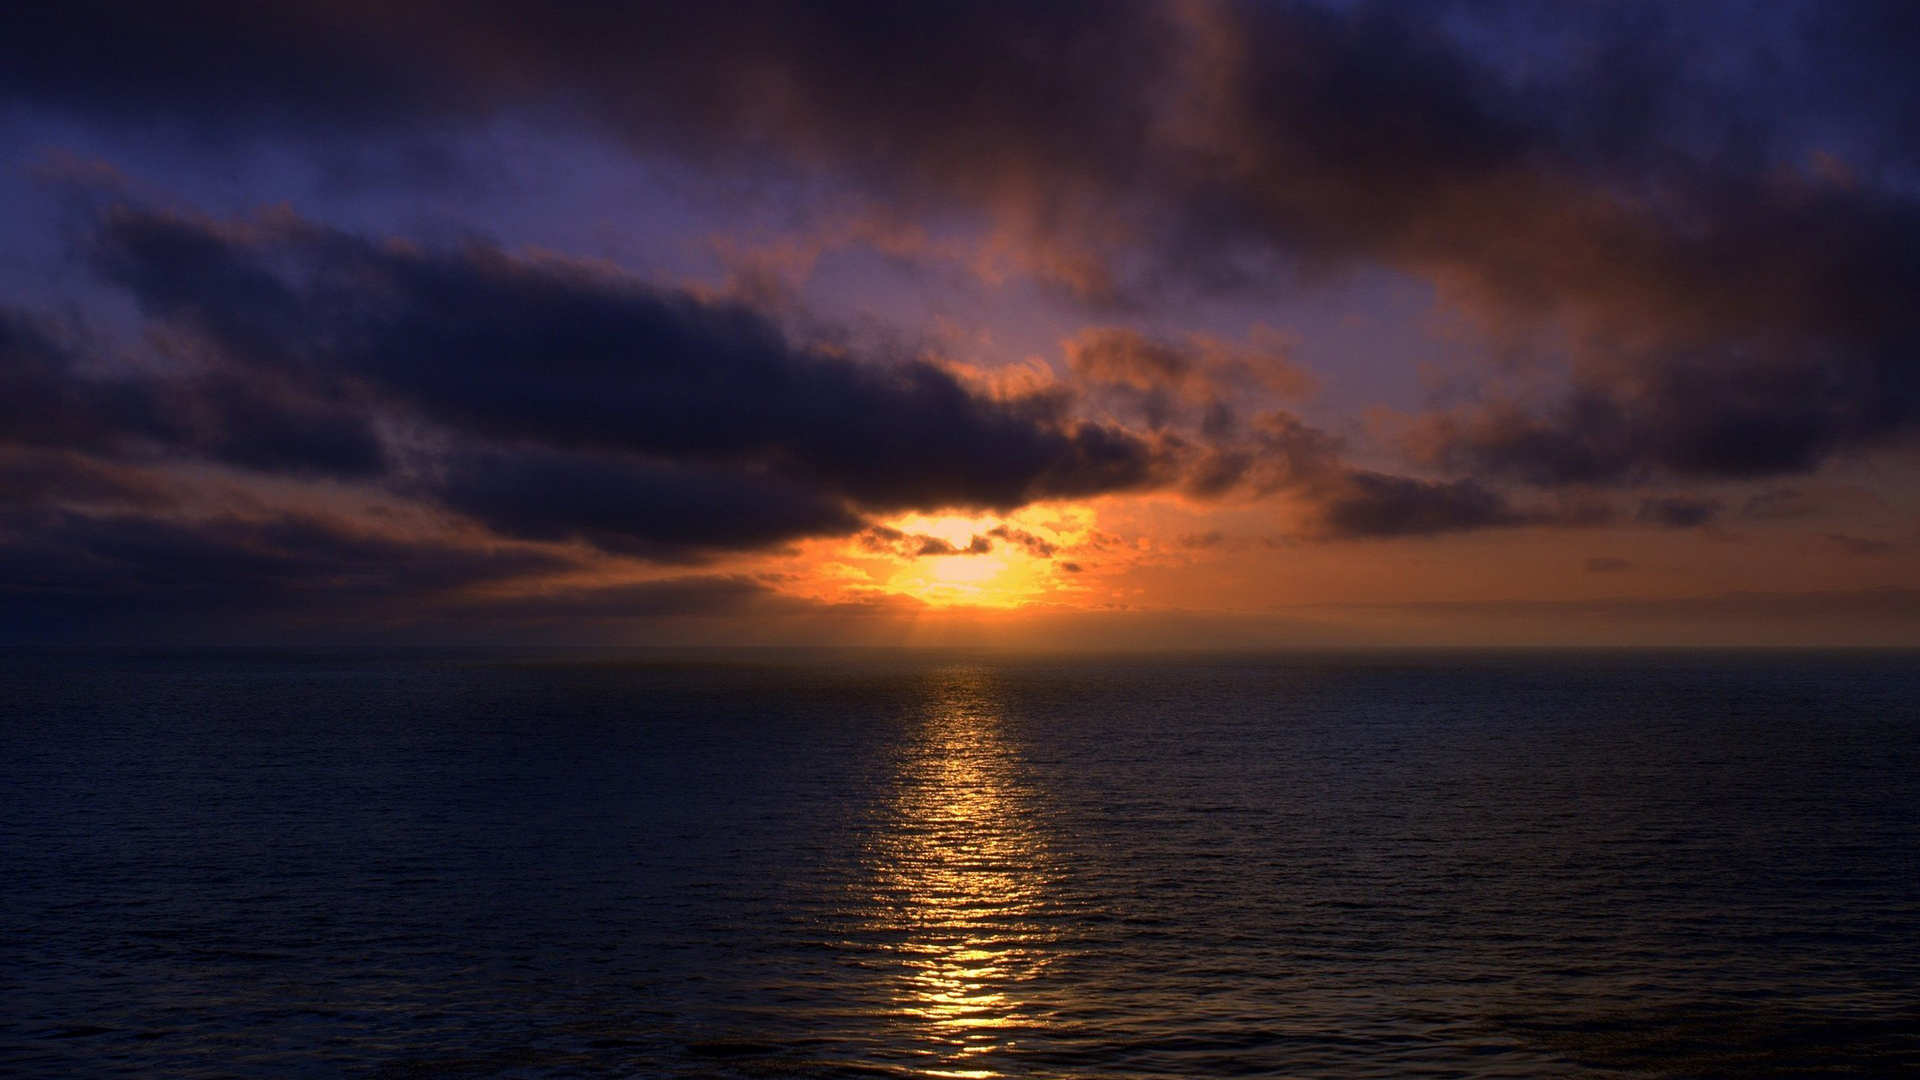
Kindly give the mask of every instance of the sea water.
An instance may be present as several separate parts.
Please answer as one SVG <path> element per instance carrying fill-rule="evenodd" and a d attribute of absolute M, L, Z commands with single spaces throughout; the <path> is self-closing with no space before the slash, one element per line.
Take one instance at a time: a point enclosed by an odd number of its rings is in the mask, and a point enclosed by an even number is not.
<path fill-rule="evenodd" d="M 1072 658 L 914 652 L 13 652 L 0 665 L 0 1073 L 38 1077 L 1819 1077 L 1920 1075 L 1920 658 L 1913 654 L 1459 652 Z"/>

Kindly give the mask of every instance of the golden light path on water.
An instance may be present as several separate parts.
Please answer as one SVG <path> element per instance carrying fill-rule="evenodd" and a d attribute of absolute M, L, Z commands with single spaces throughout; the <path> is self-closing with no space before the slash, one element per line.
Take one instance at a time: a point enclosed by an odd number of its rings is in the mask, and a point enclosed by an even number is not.
<path fill-rule="evenodd" d="M 890 915 L 898 932 L 893 1000 L 897 1021 L 932 1058 L 923 1068 L 930 1075 L 975 1078 L 997 1077 L 985 1055 L 1016 1046 L 1022 1030 L 1032 1031 L 1037 1018 L 1023 991 L 1049 963 L 1053 934 L 1040 916 L 1047 899 L 1044 834 L 1034 819 L 1034 790 L 1023 781 L 1021 761 L 1006 737 L 991 685 L 980 670 L 961 667 L 933 673 L 929 709 L 900 761 L 892 805 L 893 829 L 874 849 L 875 872 L 892 903 Z"/>

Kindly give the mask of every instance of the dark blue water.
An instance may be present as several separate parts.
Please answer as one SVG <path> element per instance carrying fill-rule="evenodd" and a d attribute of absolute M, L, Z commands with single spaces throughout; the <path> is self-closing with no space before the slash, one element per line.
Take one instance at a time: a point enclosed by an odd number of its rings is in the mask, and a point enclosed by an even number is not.
<path fill-rule="evenodd" d="M 1049 660 L 922 654 L 710 654 L 648 659 L 504 654 L 148 654 L 0 653 L 0 1072 L 36 1077 L 823 1077 L 827 1076 L 1798 1077 L 1920 1075 L 1920 660 L 1912 655 L 1468 655 Z"/>

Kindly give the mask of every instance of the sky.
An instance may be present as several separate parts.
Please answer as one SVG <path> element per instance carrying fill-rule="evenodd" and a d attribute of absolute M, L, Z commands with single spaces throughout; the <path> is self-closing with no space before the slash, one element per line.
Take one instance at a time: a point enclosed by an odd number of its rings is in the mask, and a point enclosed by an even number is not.
<path fill-rule="evenodd" d="M 1377 645 L 1906 645 L 1920 638 L 1920 7 L 1902 2 L 1292 2 L 1288 0 L 536 3 L 15 0 L 0 14 L 0 644 L 998 645 L 1022 648 L 1206 648 Z"/>

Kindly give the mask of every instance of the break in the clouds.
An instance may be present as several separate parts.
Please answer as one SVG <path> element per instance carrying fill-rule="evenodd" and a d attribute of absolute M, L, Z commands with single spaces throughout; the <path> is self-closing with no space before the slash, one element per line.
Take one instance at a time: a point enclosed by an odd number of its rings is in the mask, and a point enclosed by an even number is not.
<path fill-rule="evenodd" d="M 504 591 L 579 598 L 618 574 L 785 552 L 828 540 L 902 560 L 1007 555 L 1065 567 L 1063 541 L 996 519 L 957 539 L 887 524 L 901 514 L 1005 514 L 1070 503 L 1125 502 L 1315 544 L 1612 531 L 1651 545 L 1790 529 L 1807 565 L 1861 551 L 1896 559 L 1920 408 L 1919 18 L 1905 4 L 1507 4 L 1203 0 L 1193 3 L 320 3 L 208 3 L 15 3 L 0 11 L 0 92 L 10 129 L 156 169 L 158 185 L 43 199 L 57 223 L 9 254 L 15 268 L 68 260 L 75 276 L 0 299 L 0 462 L 8 587 L 40 603 L 68 577 L 90 597 L 179 577 L 278 604 L 301 581 L 342 577 L 394 598 Z M 714 286 L 519 237 L 450 172 L 531 176 L 496 137 L 502 123 L 540 131 L 567 169 L 625 171 L 722 193 L 704 206 L 779 204 L 737 231 L 642 184 L 632 200 L 575 206 L 527 181 L 517 197 L 589 236 L 639 218 L 691 245 L 839 242 L 868 256 L 776 290 Z M 237 193 L 209 177 L 248 152 L 290 161 L 361 147 L 418 152 L 441 166 L 361 197 L 433 209 L 440 228 L 344 221 L 310 191 L 243 169 Z M 1399 340 L 1352 330 L 1389 317 L 1367 291 L 1382 280 L 1420 283 L 1432 302 Z M 1394 366 L 1433 391 L 1419 407 L 1349 407 Z M 1351 309 L 1309 335 L 1289 325 L 1316 296 Z M 444 550 L 451 577 L 377 571 L 411 565 Z M 1593 562 L 1676 566 L 1638 551 Z M 942 295 L 936 263 L 967 280 Z M 1315 397 L 1337 383 L 1345 413 Z"/>

